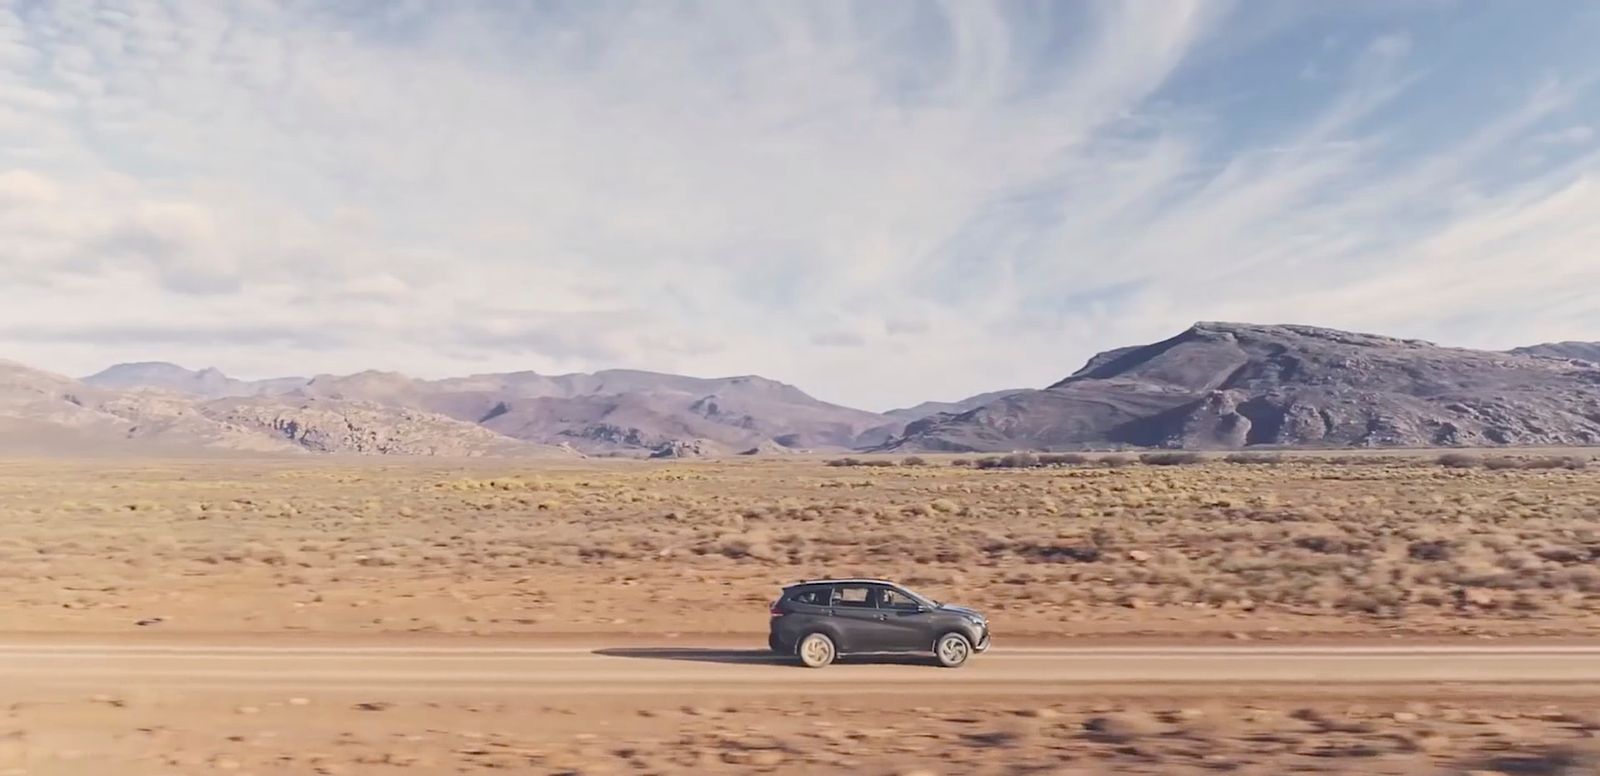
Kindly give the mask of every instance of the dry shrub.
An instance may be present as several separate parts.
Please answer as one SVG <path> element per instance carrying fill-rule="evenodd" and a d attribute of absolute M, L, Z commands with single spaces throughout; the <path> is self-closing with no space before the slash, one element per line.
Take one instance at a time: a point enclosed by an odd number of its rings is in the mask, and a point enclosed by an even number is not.
<path fill-rule="evenodd" d="M 1075 453 L 1063 453 L 1059 454 L 1043 454 L 1039 456 L 1039 460 L 1042 465 L 1081 465 L 1089 462 L 1088 457 L 1084 455 Z"/>
<path fill-rule="evenodd" d="M 975 463 L 976 468 L 983 469 L 1009 469 L 1032 468 L 1040 466 L 1040 457 L 1032 453 L 1013 453 L 997 457 L 993 456 L 980 459 Z"/>
<path fill-rule="evenodd" d="M 1125 744 L 1139 739 L 1159 735 L 1162 731 L 1162 727 L 1146 713 L 1130 711 L 1113 713 L 1086 720 L 1083 725 L 1085 737 L 1091 740 L 1104 743 Z"/>
<path fill-rule="evenodd" d="M 1195 452 L 1163 452 L 1161 453 L 1147 453 L 1139 456 L 1139 460 L 1142 464 L 1157 466 L 1173 466 L 1198 464 L 1204 462 L 1204 456 Z"/>
<path fill-rule="evenodd" d="M 1293 540 L 1294 546 L 1319 554 L 1340 555 L 1359 554 L 1367 550 L 1370 546 L 1367 542 L 1356 540 L 1346 536 L 1322 535 L 1301 536 Z"/>
<path fill-rule="evenodd" d="M 1581 470 L 1587 468 L 1588 462 L 1585 458 L 1574 456 L 1553 456 L 1528 460 L 1523 463 L 1523 468 L 1533 470 L 1563 469 L 1572 470 Z"/>
<path fill-rule="evenodd" d="M 1032 453 L 1011 453 L 1001 458 L 1001 468 L 1032 468 L 1040 465 L 1040 458 L 1036 455 Z"/>
<path fill-rule="evenodd" d="M 1487 772 L 1533 776 L 1590 776 L 1600 771 L 1600 747 L 1589 741 L 1528 747 L 1522 751 L 1504 754 L 1480 763 L 1481 767 L 1466 773 L 1480 773 Z"/>
<path fill-rule="evenodd" d="M 1515 458 L 1503 457 L 1496 457 L 1485 460 L 1483 465 L 1487 469 L 1496 471 L 1513 470 L 1518 469 L 1523 467 L 1523 462 Z"/>
<path fill-rule="evenodd" d="M 896 462 L 886 459 L 869 459 L 860 462 L 859 466 L 871 468 L 881 468 L 896 467 Z"/>
<path fill-rule="evenodd" d="M 1258 453 L 1235 453 L 1227 456 L 1224 460 L 1228 463 L 1242 465 L 1279 465 L 1285 462 L 1284 456 Z"/>
<path fill-rule="evenodd" d="M 900 463 L 901 466 L 908 467 L 919 467 L 927 465 L 927 461 L 923 458 L 916 456 L 910 456 L 903 459 Z"/>
<path fill-rule="evenodd" d="M 1108 468 L 1120 468 L 1128 466 L 1132 464 L 1133 460 L 1126 456 L 1114 455 L 1108 455 L 1100 457 L 1097 463 L 1102 466 Z"/>
<path fill-rule="evenodd" d="M 1410 543 L 1407 549 L 1408 556 L 1414 560 L 1431 561 L 1443 561 L 1450 560 L 1456 557 L 1456 548 L 1451 542 L 1443 540 L 1429 540 Z"/>
<path fill-rule="evenodd" d="M 861 465 L 862 461 L 859 459 L 846 457 L 844 458 L 833 459 L 826 461 L 826 465 L 832 467 L 856 467 Z"/>
<path fill-rule="evenodd" d="M 1473 468 L 1479 465 L 1481 459 L 1477 456 L 1461 453 L 1447 453 L 1436 458 L 1436 463 L 1444 468 L 1463 469 Z"/>
<path fill-rule="evenodd" d="M 957 468 L 970 467 L 974 463 L 970 460 L 965 458 L 956 458 L 950 461 L 950 465 Z"/>
<path fill-rule="evenodd" d="M 728 535 L 721 538 L 714 547 L 715 552 L 731 559 L 768 561 L 776 559 L 776 553 L 765 536 L 757 535 Z"/>

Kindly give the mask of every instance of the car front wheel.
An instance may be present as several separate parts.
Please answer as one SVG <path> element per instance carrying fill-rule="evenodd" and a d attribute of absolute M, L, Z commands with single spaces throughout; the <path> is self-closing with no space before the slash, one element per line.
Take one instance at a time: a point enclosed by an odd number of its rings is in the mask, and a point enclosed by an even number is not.
<path fill-rule="evenodd" d="M 832 663 L 836 656 L 836 649 L 834 643 L 827 635 L 815 633 L 805 637 L 798 646 L 797 653 L 803 665 L 812 668 L 822 668 Z"/>
<path fill-rule="evenodd" d="M 935 657 L 941 666 L 949 668 L 961 667 L 966 662 L 973 652 L 972 645 L 966 637 L 958 633 L 947 633 L 937 641 L 934 651 Z"/>

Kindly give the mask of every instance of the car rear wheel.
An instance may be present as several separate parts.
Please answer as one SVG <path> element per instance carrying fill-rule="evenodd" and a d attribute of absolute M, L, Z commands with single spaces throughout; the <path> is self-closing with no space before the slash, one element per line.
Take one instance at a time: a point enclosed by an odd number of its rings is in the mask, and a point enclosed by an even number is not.
<path fill-rule="evenodd" d="M 941 666 L 949 668 L 959 667 L 965 663 L 973 652 L 972 645 L 966 637 L 958 633 L 949 633 L 944 635 L 936 642 L 934 652 L 936 658 Z"/>
<path fill-rule="evenodd" d="M 833 641 L 826 635 L 819 633 L 813 633 L 802 639 L 797 649 L 797 653 L 803 665 L 812 668 L 819 668 L 824 667 L 832 663 L 836 656 L 836 649 Z"/>

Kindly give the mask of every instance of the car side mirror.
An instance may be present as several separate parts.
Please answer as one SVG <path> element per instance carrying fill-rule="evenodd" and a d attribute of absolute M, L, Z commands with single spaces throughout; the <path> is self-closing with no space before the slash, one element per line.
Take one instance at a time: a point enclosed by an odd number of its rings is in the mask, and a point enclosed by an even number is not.
<path fill-rule="evenodd" d="M 916 606 L 915 611 L 917 613 L 926 613 L 932 610 L 925 605 L 920 605 L 920 604 Z"/>

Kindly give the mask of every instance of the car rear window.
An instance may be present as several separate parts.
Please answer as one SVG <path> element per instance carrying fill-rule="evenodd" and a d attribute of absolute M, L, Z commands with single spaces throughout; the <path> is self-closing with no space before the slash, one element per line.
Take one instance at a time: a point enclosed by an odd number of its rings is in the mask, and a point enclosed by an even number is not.
<path fill-rule="evenodd" d="M 831 588 L 825 587 L 806 588 L 791 592 L 788 597 L 789 602 L 827 607 Z"/>
<path fill-rule="evenodd" d="M 837 586 L 835 590 L 834 606 L 870 608 L 874 606 L 871 594 L 871 588 L 864 586 Z"/>

